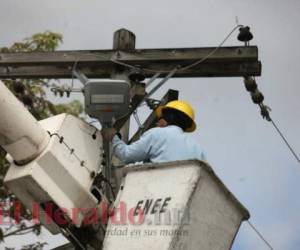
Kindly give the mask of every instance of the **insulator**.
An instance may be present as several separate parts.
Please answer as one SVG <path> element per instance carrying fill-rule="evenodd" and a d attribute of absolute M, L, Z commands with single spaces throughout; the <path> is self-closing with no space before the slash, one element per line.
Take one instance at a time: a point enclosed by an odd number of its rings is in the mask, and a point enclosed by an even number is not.
<path fill-rule="evenodd" d="M 58 91 L 61 98 L 62 97 L 64 96 L 64 91 L 62 89 L 58 89 L 60 90 Z"/>
<path fill-rule="evenodd" d="M 253 92 L 251 92 L 251 95 L 252 99 L 255 104 L 259 104 L 263 102 L 264 98 L 263 94 L 257 89 Z"/>
<path fill-rule="evenodd" d="M 128 76 L 130 80 L 136 82 L 140 82 L 144 80 L 145 78 L 145 77 L 141 72 L 141 71 L 136 69 L 136 70 L 131 71 Z"/>
<path fill-rule="evenodd" d="M 251 32 L 250 31 L 250 27 L 248 26 L 244 26 L 246 27 L 242 27 L 239 29 L 240 33 L 239 32 L 237 39 L 238 37 L 238 40 L 243 42 L 247 42 L 253 39 L 253 36 Z"/>
<path fill-rule="evenodd" d="M 251 77 L 246 77 L 244 80 L 245 87 L 247 91 L 252 92 L 253 92 L 257 89 L 257 85 L 255 79 Z"/>

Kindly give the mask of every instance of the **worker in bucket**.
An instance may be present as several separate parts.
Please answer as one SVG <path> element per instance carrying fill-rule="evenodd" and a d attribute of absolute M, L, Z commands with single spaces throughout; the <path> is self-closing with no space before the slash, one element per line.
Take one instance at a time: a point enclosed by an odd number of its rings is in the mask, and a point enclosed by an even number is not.
<path fill-rule="evenodd" d="M 205 160 L 204 152 L 196 141 L 192 137 L 189 133 L 194 131 L 196 127 L 194 112 L 191 106 L 187 102 L 176 100 L 168 103 L 164 106 L 157 107 L 156 113 L 158 118 L 157 127 L 150 129 L 143 134 L 140 139 L 128 145 L 118 136 L 115 129 L 103 130 L 103 136 L 108 140 L 112 140 L 112 146 L 114 155 L 125 163 L 146 162 L 166 162 L 170 161 L 194 159 Z"/>

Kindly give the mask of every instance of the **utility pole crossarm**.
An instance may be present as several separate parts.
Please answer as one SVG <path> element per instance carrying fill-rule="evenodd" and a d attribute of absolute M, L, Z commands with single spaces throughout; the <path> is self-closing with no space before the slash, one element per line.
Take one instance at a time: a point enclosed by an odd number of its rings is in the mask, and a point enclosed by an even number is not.
<path fill-rule="evenodd" d="M 72 78 L 72 69 L 75 63 L 84 73 L 89 78 L 104 78 L 109 77 L 110 73 L 117 65 L 115 61 L 138 67 L 142 69 L 151 69 L 159 71 L 166 71 L 171 70 L 179 65 L 184 67 L 204 58 L 217 48 L 213 47 L 207 48 L 185 48 L 163 49 L 142 49 L 120 50 L 69 51 L 42 52 L 14 53 L 0 53 L 0 78 Z M 202 63 L 186 70 L 177 72 L 173 77 L 206 77 L 229 76 L 260 75 L 261 71 L 261 64 L 258 60 L 258 50 L 256 46 L 240 47 L 221 47 Z M 154 72 L 146 71 L 143 73 L 148 77 L 152 76 Z"/>

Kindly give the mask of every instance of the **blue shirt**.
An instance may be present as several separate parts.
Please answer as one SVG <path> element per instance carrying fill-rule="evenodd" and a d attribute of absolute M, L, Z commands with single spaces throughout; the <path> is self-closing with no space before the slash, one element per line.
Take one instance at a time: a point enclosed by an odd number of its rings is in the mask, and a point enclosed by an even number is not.
<path fill-rule="evenodd" d="M 144 133 L 139 140 L 129 145 L 125 144 L 118 136 L 114 136 L 112 143 L 113 152 L 119 159 L 125 163 L 130 163 L 150 160 L 152 162 L 164 162 L 180 160 L 196 159 L 201 160 L 205 160 L 204 152 L 200 147 L 198 143 L 194 140 L 190 134 L 184 132 L 181 128 L 177 126 L 172 125 L 163 128 L 157 127 L 158 128 L 153 128 Z"/>

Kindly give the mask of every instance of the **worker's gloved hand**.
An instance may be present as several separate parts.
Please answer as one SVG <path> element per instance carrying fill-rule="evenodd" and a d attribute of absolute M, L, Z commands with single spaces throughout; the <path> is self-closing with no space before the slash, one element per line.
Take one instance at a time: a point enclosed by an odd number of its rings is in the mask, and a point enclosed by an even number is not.
<path fill-rule="evenodd" d="M 116 135 L 117 132 L 115 128 L 103 128 L 101 131 L 102 135 L 105 140 L 110 142 L 113 138 L 115 134 Z"/>

